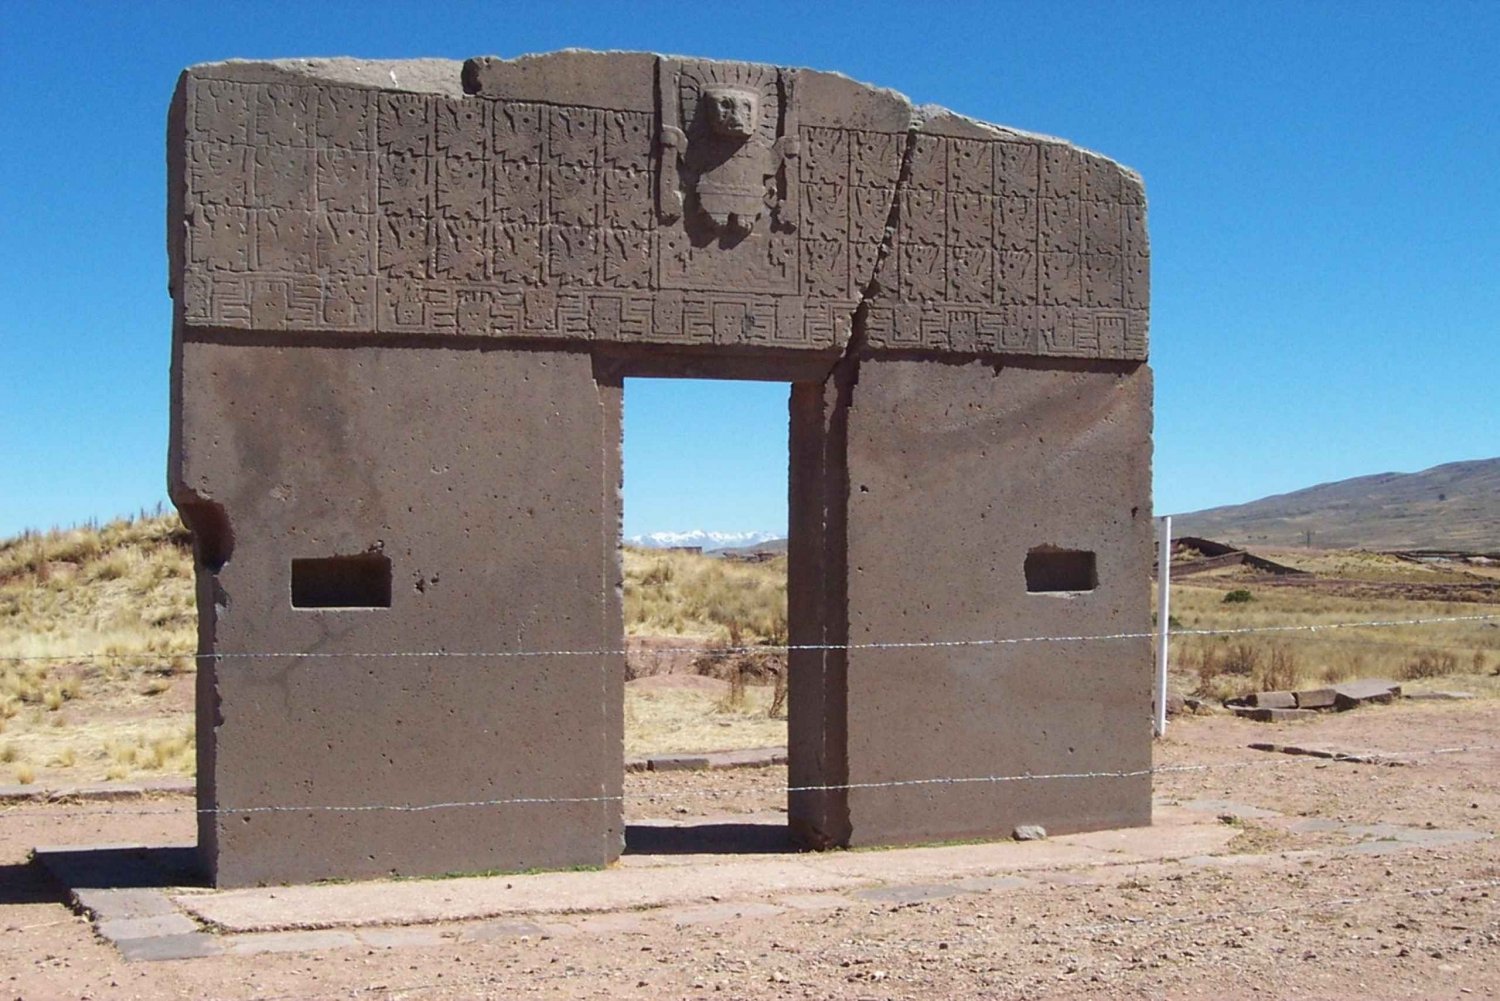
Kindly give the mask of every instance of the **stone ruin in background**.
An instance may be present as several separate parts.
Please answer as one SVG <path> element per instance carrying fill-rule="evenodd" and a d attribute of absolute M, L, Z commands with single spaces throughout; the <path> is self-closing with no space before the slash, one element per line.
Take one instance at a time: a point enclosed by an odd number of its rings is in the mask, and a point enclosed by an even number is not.
<path fill-rule="evenodd" d="M 757 379 L 790 382 L 790 643 L 790 687 L 790 832 L 807 846 L 873 845 L 1004 835 L 1023 822 L 1061 832 L 1149 823 L 1151 666 L 1147 639 L 990 645 L 997 638 L 1149 631 L 1151 379 L 1147 358 L 1148 255 L 1143 187 L 1135 173 L 1061 141 L 974 122 L 826 72 L 643 54 L 567 52 L 511 60 L 226 62 L 185 72 L 170 110 L 168 231 L 174 304 L 171 495 L 196 537 L 201 662 L 198 680 L 199 848 L 216 884 L 606 864 L 622 851 L 621 391 L 630 375 Z M 1025 781 L 945 781 L 1024 775 Z"/>

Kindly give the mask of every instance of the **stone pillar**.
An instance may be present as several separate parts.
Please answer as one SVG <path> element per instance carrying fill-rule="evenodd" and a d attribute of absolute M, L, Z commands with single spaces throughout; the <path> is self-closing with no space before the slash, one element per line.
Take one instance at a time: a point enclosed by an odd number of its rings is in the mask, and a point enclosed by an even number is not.
<path fill-rule="evenodd" d="M 793 760 L 805 759 L 791 784 L 848 784 L 849 788 L 792 794 L 790 806 L 794 832 L 807 843 L 869 845 L 1007 835 L 1019 823 L 1040 823 L 1054 833 L 1146 824 L 1150 819 L 1150 661 L 1148 639 L 997 644 L 995 639 L 1137 633 L 1149 619 L 1151 378 L 1144 364 L 872 358 L 860 363 L 856 384 L 830 393 L 848 412 L 824 411 L 833 458 L 818 467 L 827 496 L 822 553 L 830 585 L 814 642 L 849 642 L 849 651 L 801 652 L 793 665 Z M 973 645 L 873 648 L 861 645 L 974 640 Z M 797 701 L 822 688 L 822 697 L 811 707 Z M 1025 781 L 991 781 L 1021 775 L 1056 776 Z M 803 709 L 822 719 L 795 726 Z"/>
<path fill-rule="evenodd" d="M 201 628 L 198 716 L 200 847 L 216 885 L 608 863 L 621 851 L 622 663 L 618 656 L 581 653 L 534 656 L 532 652 L 618 650 L 623 645 L 618 597 L 619 388 L 596 385 L 586 352 L 213 343 L 193 339 L 180 344 L 173 379 L 179 399 L 171 470 L 173 496 L 197 535 Z M 572 802 L 433 806 L 512 798 L 562 799 Z"/>

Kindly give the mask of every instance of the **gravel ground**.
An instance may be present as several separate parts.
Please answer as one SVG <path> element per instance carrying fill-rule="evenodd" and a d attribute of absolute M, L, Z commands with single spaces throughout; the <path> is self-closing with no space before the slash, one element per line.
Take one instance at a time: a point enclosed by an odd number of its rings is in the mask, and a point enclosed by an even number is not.
<path fill-rule="evenodd" d="M 32 845 L 186 841 L 193 835 L 189 802 L 179 797 L 140 804 L 0 807 L 0 998 L 508 998 L 512 997 L 709 998 L 1485 998 L 1500 995 L 1500 842 L 1489 840 L 1380 854 L 1350 854 L 1348 835 L 1295 833 L 1293 823 L 1319 820 L 1497 833 L 1500 817 L 1500 703 L 1406 705 L 1364 710 L 1305 723 L 1265 726 L 1222 716 L 1178 720 L 1158 749 L 1158 765 L 1214 767 L 1159 774 L 1156 793 L 1163 800 L 1226 799 L 1278 812 L 1282 818 L 1242 820 L 1228 853 L 1209 864 L 1169 864 L 1055 873 L 1031 886 L 908 903 L 861 901 L 796 913 L 687 926 L 647 913 L 576 936 L 507 938 L 461 945 L 337 951 L 128 964 L 60 902 L 60 892 L 24 861 Z M 631 818 L 760 813 L 780 807 L 784 768 L 732 772 L 629 775 Z M 1268 739 L 1402 753 L 1473 745 L 1482 749 L 1412 758 L 1407 766 L 1353 765 L 1248 750 L 1249 742 Z M 168 811 L 139 816 L 141 806 Z"/>

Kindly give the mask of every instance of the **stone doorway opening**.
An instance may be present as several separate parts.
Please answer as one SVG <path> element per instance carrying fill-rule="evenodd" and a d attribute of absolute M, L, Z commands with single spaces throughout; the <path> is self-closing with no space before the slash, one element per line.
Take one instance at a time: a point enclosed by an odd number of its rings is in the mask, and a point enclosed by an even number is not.
<path fill-rule="evenodd" d="M 624 699 L 624 758 L 633 767 L 697 769 L 706 752 L 758 752 L 757 759 L 784 761 L 788 740 L 788 492 L 791 382 L 777 378 L 645 378 L 623 379 L 620 559 L 623 581 L 621 604 L 626 645 Z M 642 799 L 627 795 L 625 811 L 626 854 L 728 854 L 790 850 L 784 770 L 771 766 L 771 780 L 749 779 L 754 791 L 743 790 L 748 774 L 730 775 L 716 768 L 674 777 Z M 654 787 L 665 777 L 651 774 L 641 785 Z"/>

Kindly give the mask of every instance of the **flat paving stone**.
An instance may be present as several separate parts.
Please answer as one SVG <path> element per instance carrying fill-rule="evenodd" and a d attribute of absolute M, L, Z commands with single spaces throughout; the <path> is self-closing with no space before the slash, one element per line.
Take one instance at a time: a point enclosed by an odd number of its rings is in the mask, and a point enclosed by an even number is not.
<path fill-rule="evenodd" d="M 192 933 L 123 940 L 115 944 L 124 959 L 134 962 L 178 960 L 220 955 L 225 951 L 224 941 L 217 937 L 202 933 Z"/>
<path fill-rule="evenodd" d="M 1187 865 L 1232 868 L 1294 858 L 1328 857 L 1328 848 L 1247 857 L 1217 855 L 1238 832 L 1216 819 L 1225 814 L 1272 819 L 1291 833 L 1341 833 L 1360 842 L 1334 851 L 1381 855 L 1490 838 L 1488 832 L 1376 824 L 1358 825 L 1314 818 L 1289 818 L 1230 800 L 1202 799 L 1183 804 L 1159 804 L 1155 826 L 1064 835 L 1042 842 L 994 842 L 850 852 L 752 855 L 636 856 L 632 865 L 597 871 L 185 892 L 138 885 L 142 872 L 171 857 L 140 849 L 92 857 L 69 849 L 61 867 L 94 883 L 74 891 L 99 918 L 97 930 L 131 960 L 176 959 L 227 953 L 314 952 L 346 948 L 429 947 L 446 943 L 584 935 L 660 935 L 663 929 L 784 916 L 796 912 L 918 903 L 966 894 L 1005 892 L 1050 885 L 1112 885 L 1134 873 L 1159 874 Z M 97 885 L 109 872 L 125 878 L 125 887 Z M 225 930 L 221 936 L 204 932 L 200 921 Z"/>
<path fill-rule="evenodd" d="M 82 888 L 73 891 L 73 899 L 76 907 L 92 915 L 98 920 L 124 920 L 164 916 L 180 913 L 164 891 L 138 888 L 115 889 L 101 888 Z"/>
<path fill-rule="evenodd" d="M 271 932 L 250 934 L 230 935 L 222 937 L 225 952 L 232 955 L 247 955 L 296 952 L 311 952 L 331 949 L 350 948 L 361 944 L 360 937 L 350 931 L 328 930 L 313 930 L 309 931 Z"/>
<path fill-rule="evenodd" d="M 786 913 L 787 908 L 774 904 L 756 901 L 730 902 L 669 909 L 666 916 L 676 927 L 686 927 L 716 925 L 744 919 L 775 917 Z"/>
<path fill-rule="evenodd" d="M 855 906 L 859 904 L 853 897 L 833 892 L 824 893 L 790 894 L 775 897 L 775 903 L 794 911 L 824 911 Z"/>
<path fill-rule="evenodd" d="M 1203 798 L 1194 800 L 1181 804 L 1183 808 L 1198 813 L 1211 815 L 1216 818 L 1226 816 L 1242 819 L 1268 819 L 1282 816 L 1277 812 L 1226 799 Z"/>
<path fill-rule="evenodd" d="M 356 934 L 361 943 L 374 948 L 432 947 L 450 943 L 458 937 L 456 932 L 431 927 L 419 926 L 415 927 L 374 928 L 359 930 Z"/>
<path fill-rule="evenodd" d="M 799 861 L 779 859 L 724 863 L 721 857 L 708 873 L 698 867 L 622 868 L 585 872 L 559 872 L 500 877 L 469 877 L 447 880 L 299 886 L 221 891 L 217 893 L 181 895 L 173 899 L 183 908 L 217 927 L 243 932 L 290 928 L 327 928 L 426 923 L 523 915 L 601 912 L 695 903 L 709 896 L 755 896 L 795 890 L 843 889 L 878 882 L 869 876 L 852 876 Z"/>
<path fill-rule="evenodd" d="M 959 886 L 952 884 L 909 884 L 877 887 L 855 891 L 853 897 L 865 901 L 902 904 L 915 903 L 958 896 L 970 892 Z"/>
<path fill-rule="evenodd" d="M 199 924 L 185 914 L 175 912 L 167 914 L 145 917 L 109 919 L 96 921 L 95 930 L 99 935 L 117 944 L 126 940 L 199 933 L 203 931 Z"/>
<path fill-rule="evenodd" d="M 461 941 L 478 942 L 527 938 L 538 939 L 549 933 L 544 925 L 532 921 L 516 920 L 506 921 L 484 921 L 467 923 L 459 929 L 457 936 Z"/>

